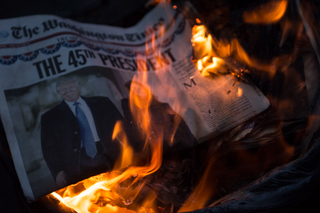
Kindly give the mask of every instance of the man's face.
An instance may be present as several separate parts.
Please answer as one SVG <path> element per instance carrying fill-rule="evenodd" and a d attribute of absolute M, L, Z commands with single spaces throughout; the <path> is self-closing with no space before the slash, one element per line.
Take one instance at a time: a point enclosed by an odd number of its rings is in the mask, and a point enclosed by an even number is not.
<path fill-rule="evenodd" d="M 148 98 L 150 91 L 139 84 L 138 84 L 134 82 L 132 82 L 131 85 L 130 90 L 131 88 L 131 90 L 135 95 L 140 96 L 140 97 L 145 99 Z"/>
<path fill-rule="evenodd" d="M 77 101 L 80 96 L 81 92 L 81 87 L 76 83 L 78 82 L 69 82 L 71 83 L 66 83 L 61 85 L 57 88 L 58 94 L 66 101 L 74 102 Z"/>

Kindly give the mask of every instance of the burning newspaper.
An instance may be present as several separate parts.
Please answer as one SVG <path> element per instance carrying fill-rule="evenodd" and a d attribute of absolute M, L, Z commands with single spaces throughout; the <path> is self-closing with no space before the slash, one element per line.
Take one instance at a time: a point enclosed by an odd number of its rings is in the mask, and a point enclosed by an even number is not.
<path fill-rule="evenodd" d="M 142 149 L 140 130 L 146 121 L 150 128 L 159 126 L 163 131 L 160 141 L 165 151 L 175 147 L 181 148 L 193 146 L 233 128 L 268 108 L 269 102 L 263 94 L 254 86 L 240 81 L 232 75 L 223 75 L 212 78 L 202 76 L 191 60 L 193 49 L 191 42 L 192 28 L 187 19 L 169 4 L 159 4 L 136 25 L 129 28 L 122 28 L 81 23 L 51 15 L 40 15 L 9 19 L 0 21 L 0 49 L 1 119 L 4 125 L 15 165 L 25 196 L 31 201 L 65 186 L 100 173 L 111 171 L 119 157 L 120 149 L 127 142 L 115 132 L 115 127 L 119 125 L 125 130 L 129 145 L 136 153 Z M 151 119 L 135 118 L 136 113 L 128 95 L 138 97 L 136 104 L 140 110 L 148 106 Z M 157 137 L 157 131 L 150 130 L 149 138 Z"/>

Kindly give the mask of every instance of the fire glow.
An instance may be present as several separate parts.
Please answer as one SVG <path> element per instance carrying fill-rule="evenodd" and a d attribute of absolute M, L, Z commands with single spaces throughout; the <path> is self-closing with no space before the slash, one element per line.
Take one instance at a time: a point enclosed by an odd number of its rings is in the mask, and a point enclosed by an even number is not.
<path fill-rule="evenodd" d="M 124 208 L 132 203 L 144 185 L 142 178 L 151 174 L 158 170 L 161 166 L 162 160 L 163 126 L 150 125 L 152 118 L 149 112 L 149 106 L 153 97 L 151 89 L 147 83 L 147 71 L 145 70 L 136 74 L 132 80 L 129 96 L 130 109 L 135 121 L 140 124 L 140 132 L 141 136 L 144 140 L 144 148 L 140 156 L 150 156 L 149 162 L 142 166 L 136 164 L 135 158 L 132 147 L 130 147 L 123 125 L 120 121 L 115 124 L 112 138 L 114 142 L 118 141 L 122 148 L 121 154 L 118 159 L 112 171 L 91 177 L 78 183 L 52 193 L 52 195 L 67 207 L 74 210 L 79 213 L 93 213 L 112 212 L 131 213 L 135 211 Z M 139 211 L 144 212 L 153 212 L 152 208 L 154 207 L 153 202 L 157 196 L 154 193 L 146 197 Z M 154 35 L 150 46 L 146 45 L 146 52 L 152 47 L 156 54 L 161 54 L 156 47 Z M 121 187 L 120 183 L 130 180 L 130 185 L 136 184 L 140 185 L 132 190 L 127 187 Z M 85 188 L 81 190 L 78 193 L 78 188 Z"/>
<path fill-rule="evenodd" d="M 151 152 L 151 158 L 150 163 L 144 166 L 133 166 L 133 153 L 132 149 L 128 144 L 126 136 L 123 131 L 123 126 L 118 122 L 115 126 L 113 135 L 113 139 L 117 139 L 121 142 L 122 148 L 122 154 L 119 158 L 112 172 L 95 176 L 73 185 L 67 187 L 57 192 L 51 194 L 66 206 L 73 209 L 79 213 L 112 212 L 134 212 L 130 210 L 113 205 L 119 201 L 129 205 L 135 198 L 139 191 L 138 189 L 133 193 L 130 191 L 119 194 L 114 189 L 118 187 L 118 184 L 130 178 L 134 178 L 133 183 L 154 172 L 160 167 L 162 159 L 162 138 L 158 133 L 156 138 L 150 135 L 155 133 L 152 132 L 148 123 L 150 120 L 148 109 L 148 105 L 150 100 L 150 91 L 147 90 L 146 96 L 139 96 L 135 92 L 131 90 L 130 95 L 130 104 L 137 117 L 145 119 L 141 126 L 146 136 L 146 143 L 150 144 Z M 83 185 L 86 189 L 78 194 L 73 192 L 78 185 Z M 146 203 L 146 208 L 150 207 Z M 103 202 L 99 201 L 103 198 Z M 64 194 L 61 196 L 61 191 Z M 147 72 L 143 72 L 143 75 Z"/>
<path fill-rule="evenodd" d="M 252 24 L 271 24 L 279 21 L 283 16 L 286 10 L 288 4 L 288 0 L 272 0 L 251 11 L 248 11 L 244 12 L 243 17 L 244 22 Z"/>
<path fill-rule="evenodd" d="M 193 36 L 192 41 L 194 48 L 194 54 L 198 70 L 202 73 L 203 76 L 208 76 L 209 73 L 218 75 L 219 74 L 226 74 L 230 72 L 233 73 L 240 73 L 241 69 L 233 63 L 230 59 L 233 58 L 239 62 L 249 67 L 268 72 L 272 76 L 281 64 L 279 58 L 275 57 L 271 63 L 266 63 L 254 58 L 249 56 L 243 48 L 237 39 L 233 39 L 229 42 L 225 41 L 219 41 L 215 38 L 210 35 L 204 25 L 197 25 L 193 27 Z"/>
<path fill-rule="evenodd" d="M 113 171 L 95 176 L 73 185 L 67 187 L 51 194 L 66 206 L 79 213 L 96 213 L 111 212 L 130 213 L 135 212 L 126 208 L 138 195 L 143 185 L 143 183 L 136 187 L 135 190 L 122 189 L 119 184 L 130 179 L 132 185 L 139 182 L 142 178 L 155 172 L 160 168 L 162 161 L 162 153 L 163 127 L 149 125 L 152 119 L 148 108 L 152 100 L 152 92 L 150 87 L 146 86 L 143 91 L 135 91 L 135 87 L 131 87 L 129 99 L 130 99 L 130 108 L 135 120 L 140 122 L 142 136 L 145 140 L 144 148 L 149 147 L 151 155 L 150 160 L 145 166 L 135 165 L 135 158 L 132 147 L 129 144 L 122 123 L 118 122 L 114 128 L 113 139 L 120 141 L 122 148 L 122 153 L 115 165 Z M 192 42 L 194 49 L 195 63 L 202 76 L 229 74 L 237 75 L 239 77 L 243 74 L 244 70 L 235 65 L 231 57 L 248 66 L 269 72 L 270 74 L 274 74 L 277 68 L 276 59 L 274 64 L 264 63 L 254 58 L 250 58 L 236 38 L 229 42 L 223 41 L 219 41 L 208 33 L 205 25 L 197 25 L 193 27 L 193 35 Z M 272 23 L 280 20 L 285 12 L 288 1 L 284 0 L 273 3 L 274 13 L 271 17 L 262 14 L 263 18 L 257 15 L 259 11 L 254 11 L 243 13 L 244 20 L 248 23 Z M 205 191 L 205 184 L 200 184 L 179 211 L 189 211 L 205 207 L 205 203 L 211 197 L 211 192 Z M 156 198 L 156 195 L 146 196 L 144 203 L 140 208 L 139 212 L 153 212 L 154 205 L 153 202 Z M 142 71 L 137 73 L 132 82 L 141 82 L 147 86 L 147 72 Z M 242 96 L 243 90 L 238 87 L 237 96 Z M 201 23 L 200 19 L 196 19 L 197 24 Z M 85 188 L 79 192 L 78 187 Z M 194 203 L 194 199 L 202 200 Z M 205 171 L 203 179 L 207 178 Z M 210 180 L 204 180 L 205 183 Z M 122 204 L 121 208 L 118 203 Z"/>

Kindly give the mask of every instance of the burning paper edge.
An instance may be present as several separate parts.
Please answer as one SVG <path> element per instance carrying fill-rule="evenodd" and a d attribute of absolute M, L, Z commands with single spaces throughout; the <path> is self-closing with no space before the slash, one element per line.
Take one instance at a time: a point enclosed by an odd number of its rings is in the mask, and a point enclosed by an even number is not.
<path fill-rule="evenodd" d="M 215 57 L 212 58 L 213 64 L 210 65 L 205 68 L 204 67 L 203 73 L 206 73 L 207 70 L 213 68 L 214 68 L 218 65 L 217 64 L 218 59 L 219 61 L 222 59 Z M 241 96 L 242 94 L 242 90 L 238 88 L 238 96 Z M 202 69 L 202 62 L 201 65 L 198 66 L 201 66 L 201 67 L 200 71 Z M 207 60 L 205 59 L 204 59 L 205 61 Z M 199 22 L 198 20 L 197 22 Z M 237 47 L 237 44 L 236 45 Z"/>

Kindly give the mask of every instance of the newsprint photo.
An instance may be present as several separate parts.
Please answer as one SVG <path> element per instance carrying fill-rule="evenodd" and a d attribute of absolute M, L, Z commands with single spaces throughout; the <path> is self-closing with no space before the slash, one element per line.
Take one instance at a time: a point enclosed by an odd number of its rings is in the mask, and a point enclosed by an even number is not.
<path fill-rule="evenodd" d="M 114 128 L 120 120 L 124 124 L 129 140 L 135 151 L 139 151 L 140 147 L 136 131 L 139 127 L 139 121 L 134 120 L 130 107 L 129 94 L 134 93 L 138 96 L 150 100 L 150 113 L 155 115 L 163 113 L 178 118 L 179 122 L 162 122 L 167 132 L 176 130 L 175 134 L 185 138 L 185 144 L 172 144 L 178 147 L 195 146 L 207 138 L 216 136 L 240 124 L 265 110 L 269 107 L 269 101 L 255 86 L 239 81 L 232 75 L 224 75 L 214 78 L 203 77 L 191 60 L 193 53 L 191 41 L 192 29 L 187 18 L 167 4 L 160 4 L 155 7 L 135 26 L 126 28 L 81 23 L 51 15 L 39 15 L 0 20 L 0 97 L 1 117 L 6 133 L 17 173 L 25 196 L 31 201 L 68 185 L 97 174 L 111 170 L 119 154 L 121 141 L 113 136 Z M 165 135 L 162 143 L 168 143 Z"/>

